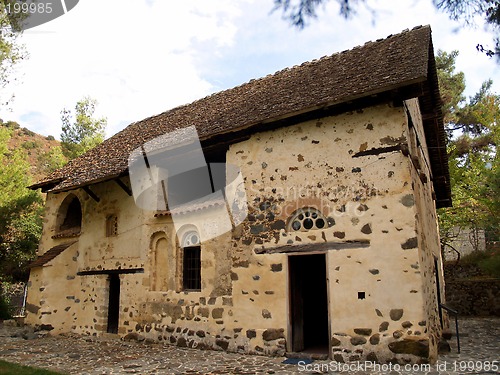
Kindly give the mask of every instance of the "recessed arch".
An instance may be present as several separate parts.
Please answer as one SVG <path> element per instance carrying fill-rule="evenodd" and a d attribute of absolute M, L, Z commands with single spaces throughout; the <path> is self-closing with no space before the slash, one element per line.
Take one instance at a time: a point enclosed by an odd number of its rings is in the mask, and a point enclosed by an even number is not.
<path fill-rule="evenodd" d="M 75 232 L 80 232 L 81 227 L 82 223 L 82 207 L 80 201 L 76 195 L 69 193 L 62 202 L 58 210 L 56 222 L 56 232 L 64 232 L 68 231 Z"/>
<path fill-rule="evenodd" d="M 150 238 L 150 249 L 152 250 L 155 248 L 156 244 L 159 240 L 163 238 L 167 238 L 167 235 L 165 231 L 158 231 L 154 233 L 153 233 Z"/>
<path fill-rule="evenodd" d="M 150 265 L 150 290 L 155 291 L 165 291 L 169 289 L 168 287 L 170 274 L 169 269 L 170 264 L 169 259 L 169 245 L 166 233 L 161 231 L 155 233 L 151 236 L 150 245 L 151 256 L 150 257 L 151 262 Z"/>

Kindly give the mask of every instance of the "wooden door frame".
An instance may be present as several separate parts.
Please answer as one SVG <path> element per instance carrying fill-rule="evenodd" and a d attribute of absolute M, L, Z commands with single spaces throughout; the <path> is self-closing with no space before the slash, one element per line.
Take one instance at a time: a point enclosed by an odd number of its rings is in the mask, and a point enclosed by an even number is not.
<path fill-rule="evenodd" d="M 287 352 L 292 352 L 293 337 L 292 312 L 291 284 L 290 281 L 290 265 L 289 258 L 297 256 L 320 255 L 324 255 L 326 271 L 326 276 L 325 280 L 326 284 L 327 314 L 328 328 L 328 358 L 331 359 L 331 322 L 330 299 L 329 266 L 328 268 L 329 260 L 328 251 L 312 251 L 305 253 L 293 253 L 287 254 L 287 260 L 286 264 L 287 270 L 286 294 L 287 312 L 287 324 L 286 347 Z"/>
<path fill-rule="evenodd" d="M 120 274 L 116 273 L 114 274 L 109 274 L 108 279 L 109 286 L 108 291 L 108 301 L 107 322 L 106 333 L 118 333 L 120 325 L 121 286 L 121 281 Z M 112 327 L 110 323 L 113 323 Z M 117 303 L 117 306 L 114 304 Z M 116 327 L 113 326 L 116 324 Z"/>
<path fill-rule="evenodd" d="M 441 274 L 439 264 L 439 259 L 434 254 L 433 259 L 434 273 L 436 288 L 436 301 L 439 318 L 441 330 L 442 329 L 444 328 L 444 319 L 442 310 L 441 306 L 442 302 L 441 287 Z"/>

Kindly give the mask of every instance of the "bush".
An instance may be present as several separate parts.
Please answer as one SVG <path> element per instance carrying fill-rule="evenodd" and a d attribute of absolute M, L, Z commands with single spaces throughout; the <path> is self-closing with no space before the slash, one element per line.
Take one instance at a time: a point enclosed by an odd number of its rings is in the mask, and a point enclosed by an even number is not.
<path fill-rule="evenodd" d="M 50 141 L 54 141 L 55 139 L 55 137 L 51 135 L 48 135 L 46 138 L 46 140 Z"/>
<path fill-rule="evenodd" d="M 474 264 L 478 266 L 484 274 L 493 277 L 500 278 L 500 251 L 498 250 L 476 251 L 463 257 L 460 261 L 461 263 L 470 264 Z"/>
<path fill-rule="evenodd" d="M 462 257 L 461 257 L 460 261 L 461 263 L 472 264 L 476 264 L 476 265 L 481 261 L 488 258 L 488 256 L 487 252 L 483 251 L 474 251 Z"/>
<path fill-rule="evenodd" d="M 39 145 L 37 141 L 26 141 L 22 143 L 22 147 L 28 150 L 37 148 Z"/>
<path fill-rule="evenodd" d="M 4 122 L 1 118 L 0 121 L 0 126 L 3 126 L 9 129 L 15 130 L 20 128 L 20 126 L 17 122 L 11 121 Z"/>
<path fill-rule="evenodd" d="M 0 296 L 0 320 L 6 320 L 11 318 L 10 307 L 8 302 L 2 293 Z"/>
<path fill-rule="evenodd" d="M 479 267 L 487 274 L 494 277 L 499 278 L 500 278 L 500 252 L 495 252 L 497 253 L 490 253 L 488 257 L 483 259 L 478 262 Z"/>
<path fill-rule="evenodd" d="M 35 136 L 36 134 L 36 133 L 24 127 L 24 128 L 21 129 L 23 134 L 30 136 Z"/>

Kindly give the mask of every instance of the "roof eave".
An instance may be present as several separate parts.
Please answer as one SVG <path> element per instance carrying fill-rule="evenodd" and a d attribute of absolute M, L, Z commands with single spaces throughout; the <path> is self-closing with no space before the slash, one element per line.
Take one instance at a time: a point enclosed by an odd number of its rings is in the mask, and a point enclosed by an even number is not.
<path fill-rule="evenodd" d="M 424 120 L 424 128 L 426 140 L 429 152 L 434 190 L 436 197 L 436 208 L 452 207 L 451 187 L 446 144 L 446 136 L 444 126 L 444 118 L 442 110 L 442 102 L 439 90 L 437 71 L 433 50 L 432 39 L 429 43 L 428 72 L 428 78 L 425 82 L 424 88 L 425 92 L 424 96 L 419 98 L 420 105 L 423 110 L 427 110 L 427 115 Z"/>

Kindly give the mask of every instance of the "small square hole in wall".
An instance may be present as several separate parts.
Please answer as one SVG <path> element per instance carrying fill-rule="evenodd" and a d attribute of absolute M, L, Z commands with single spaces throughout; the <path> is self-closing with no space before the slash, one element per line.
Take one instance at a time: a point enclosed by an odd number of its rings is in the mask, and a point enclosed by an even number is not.
<path fill-rule="evenodd" d="M 365 299 L 365 292 L 358 292 L 358 299 L 362 300 Z"/>

